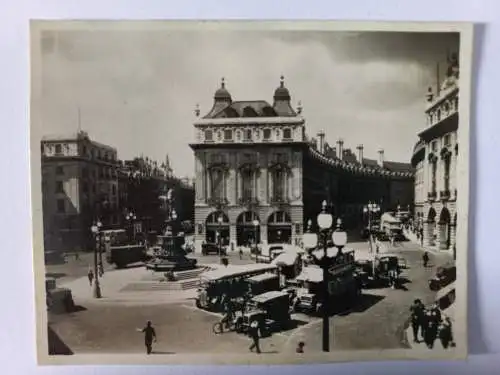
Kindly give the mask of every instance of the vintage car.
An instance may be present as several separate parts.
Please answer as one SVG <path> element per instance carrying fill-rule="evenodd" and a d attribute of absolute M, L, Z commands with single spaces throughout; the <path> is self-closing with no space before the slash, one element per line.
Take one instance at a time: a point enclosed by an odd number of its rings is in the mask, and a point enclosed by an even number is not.
<path fill-rule="evenodd" d="M 356 271 L 363 287 L 365 288 L 387 286 L 391 283 L 391 279 L 394 283 L 398 284 L 402 268 L 406 268 L 406 261 L 394 254 L 384 254 L 356 260 Z M 393 281 L 390 275 L 394 275 L 396 279 Z"/>
<path fill-rule="evenodd" d="M 264 337 L 269 335 L 271 332 L 285 328 L 289 326 L 291 322 L 291 311 L 289 301 L 289 293 L 280 291 L 271 291 L 252 297 L 246 306 L 246 310 L 242 315 L 237 317 L 236 326 L 237 332 L 247 332 L 253 321 L 259 322 L 260 335 Z"/>
<path fill-rule="evenodd" d="M 215 254 L 219 255 L 220 251 L 222 254 L 220 255 L 226 255 L 227 252 L 225 247 L 214 243 L 205 243 L 203 244 L 202 245 L 202 254 L 204 255 Z"/>
<path fill-rule="evenodd" d="M 456 265 L 449 264 L 438 268 L 436 274 L 433 278 L 429 280 L 429 286 L 430 290 L 434 291 L 438 291 L 439 289 L 443 288 L 449 284 L 450 284 L 456 280 Z"/>
<path fill-rule="evenodd" d="M 270 291 L 280 290 L 280 281 L 279 276 L 275 273 L 265 273 L 249 277 L 246 281 L 248 284 L 248 290 L 250 295 L 253 296 L 261 294 Z"/>
<path fill-rule="evenodd" d="M 245 265 L 231 265 L 206 272 L 200 275 L 200 281 L 196 299 L 196 307 L 211 311 L 221 311 L 225 302 L 224 299 L 230 298 L 233 302 L 240 299 L 249 297 L 249 283 L 247 279 L 264 274 L 267 275 L 276 271 L 276 266 L 264 264 L 249 264 Z M 266 282 L 273 279 L 266 276 L 262 280 L 256 279 L 252 282 L 257 289 L 260 282 Z"/>
<path fill-rule="evenodd" d="M 71 290 L 67 288 L 58 288 L 56 284 L 56 280 L 52 278 L 48 278 L 46 281 L 46 299 L 47 307 L 48 311 L 56 313 L 67 312 L 71 312 L 74 310 L 75 306 Z"/>

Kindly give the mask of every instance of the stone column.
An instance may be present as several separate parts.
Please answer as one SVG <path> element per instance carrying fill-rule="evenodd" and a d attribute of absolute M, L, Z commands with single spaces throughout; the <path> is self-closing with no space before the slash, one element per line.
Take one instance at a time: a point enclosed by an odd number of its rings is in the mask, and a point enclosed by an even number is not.
<path fill-rule="evenodd" d="M 447 224 L 445 223 L 439 223 L 438 226 L 439 240 L 438 238 L 439 245 L 439 249 L 442 250 L 446 250 L 448 249 L 447 238 Z"/>
<path fill-rule="evenodd" d="M 452 223 L 451 225 L 450 223 L 450 249 L 453 250 L 453 249 L 456 245 L 456 224 Z"/>
<path fill-rule="evenodd" d="M 260 239 L 262 244 L 267 244 L 268 239 L 267 234 L 267 224 L 261 224 L 260 227 Z"/>
<path fill-rule="evenodd" d="M 434 246 L 433 238 L 434 234 L 434 227 L 433 222 L 430 223 L 426 221 L 423 224 L 423 235 L 424 239 L 423 243 L 424 247 Z"/>
<path fill-rule="evenodd" d="M 233 241 L 235 245 L 236 247 L 237 241 L 237 235 L 236 224 L 230 224 L 229 229 L 229 246 Z"/>

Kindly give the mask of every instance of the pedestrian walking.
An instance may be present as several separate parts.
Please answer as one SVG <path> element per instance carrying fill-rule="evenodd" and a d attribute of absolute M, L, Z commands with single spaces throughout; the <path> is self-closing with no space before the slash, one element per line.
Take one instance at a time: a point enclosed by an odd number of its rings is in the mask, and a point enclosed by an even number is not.
<path fill-rule="evenodd" d="M 148 321 L 146 325 L 143 329 L 137 329 L 137 331 L 144 333 L 144 337 L 146 349 L 146 352 L 148 355 L 152 353 L 152 344 L 157 341 L 156 331 L 155 330 L 152 326 L 152 325 L 151 321 Z"/>
<path fill-rule="evenodd" d="M 89 268 L 88 274 L 87 274 L 90 286 L 92 286 L 93 285 L 94 273 L 92 269 L 93 268 Z"/>
<path fill-rule="evenodd" d="M 439 329 L 439 338 L 442 345 L 443 349 L 446 349 L 451 346 L 453 342 L 452 329 L 452 325 L 451 320 L 449 317 L 445 317 L 441 323 Z"/>
<path fill-rule="evenodd" d="M 414 302 L 410 308 L 411 318 L 411 324 L 413 335 L 413 341 L 416 343 L 420 342 L 418 337 L 419 329 L 423 339 L 423 323 L 425 310 L 424 312 L 424 306 L 420 299 L 415 299 Z"/>
<path fill-rule="evenodd" d="M 249 350 L 253 352 L 254 348 L 255 349 L 257 354 L 261 353 L 259 342 L 260 339 L 259 334 L 259 324 L 257 320 L 255 320 L 251 322 L 249 329 L 249 335 L 252 340 L 252 344 L 250 345 Z"/>
<path fill-rule="evenodd" d="M 299 342 L 296 349 L 296 353 L 304 353 L 304 349 L 305 343 L 301 341 L 302 342 Z"/>
<path fill-rule="evenodd" d="M 98 269 L 99 277 L 102 277 L 104 273 L 104 270 L 102 262 L 100 262 L 98 266 Z"/>
<path fill-rule="evenodd" d="M 243 257 L 243 251 L 241 247 L 239 247 L 239 257 L 241 261 Z"/>
<path fill-rule="evenodd" d="M 424 341 L 429 349 L 433 349 L 435 340 L 437 339 L 438 335 L 439 326 L 441 321 L 441 314 L 437 305 L 433 305 L 430 309 L 427 310 L 426 315 L 426 325 L 424 337 Z"/>
<path fill-rule="evenodd" d="M 429 255 L 427 251 L 425 251 L 422 257 L 423 262 L 423 266 L 425 269 L 428 265 L 429 259 Z"/>

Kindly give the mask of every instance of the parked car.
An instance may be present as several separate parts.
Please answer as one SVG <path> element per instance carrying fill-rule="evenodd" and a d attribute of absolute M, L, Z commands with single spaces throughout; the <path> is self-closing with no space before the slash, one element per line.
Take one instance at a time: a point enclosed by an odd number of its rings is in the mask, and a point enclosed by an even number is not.
<path fill-rule="evenodd" d="M 445 287 L 450 284 L 456 280 L 456 265 L 445 265 L 437 269 L 436 274 L 433 278 L 429 280 L 429 286 L 430 290 L 434 291 L 438 291 L 440 289 Z"/>
<path fill-rule="evenodd" d="M 202 244 L 202 253 L 203 255 L 216 254 L 218 255 L 220 251 L 223 254 L 221 255 L 226 255 L 227 252 L 225 247 L 224 246 L 220 247 L 219 246 L 218 244 L 212 243 L 206 243 Z"/>

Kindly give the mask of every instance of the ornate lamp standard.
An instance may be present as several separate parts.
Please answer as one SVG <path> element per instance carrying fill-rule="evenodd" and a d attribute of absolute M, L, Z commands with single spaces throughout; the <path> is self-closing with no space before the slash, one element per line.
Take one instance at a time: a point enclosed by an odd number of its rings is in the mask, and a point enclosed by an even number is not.
<path fill-rule="evenodd" d="M 97 233 L 97 237 L 99 246 L 99 264 L 101 265 L 103 264 L 102 255 L 103 249 L 101 227 L 102 229 L 102 223 L 99 221 L 97 221 L 96 225 L 98 229 Z"/>
<path fill-rule="evenodd" d="M 256 257 L 257 255 L 258 243 L 257 239 L 258 233 L 259 221 L 256 219 L 254 219 L 252 223 L 253 223 L 254 227 L 254 242 Z"/>
<path fill-rule="evenodd" d="M 372 215 L 376 214 L 376 213 L 380 212 L 380 207 L 379 205 L 375 203 L 369 202 L 368 204 L 364 206 L 363 211 L 364 213 L 368 215 L 368 224 L 369 238 L 370 252 L 372 252 L 373 254 L 372 235 Z"/>
<path fill-rule="evenodd" d="M 128 229 L 129 243 L 132 239 L 132 226 L 134 222 L 136 219 L 136 215 L 131 211 L 128 213 L 127 213 L 126 217 Z"/>
<path fill-rule="evenodd" d="M 94 253 L 94 275 L 95 279 L 93 291 L 93 297 L 96 298 L 101 298 L 101 291 L 99 282 L 98 261 L 98 247 L 100 252 L 100 246 L 98 246 L 98 239 L 100 237 L 100 233 L 99 232 L 102 225 L 98 220 L 96 224 L 95 222 L 91 227 L 91 231 L 94 235 L 96 240 L 95 242 Z"/>
<path fill-rule="evenodd" d="M 222 262 L 222 228 L 223 218 L 221 214 L 217 219 L 219 229 L 218 234 L 219 255 L 219 256 Z"/>
<path fill-rule="evenodd" d="M 319 257 L 315 256 L 312 251 L 318 246 L 318 235 L 312 232 L 311 228 L 312 224 L 311 220 L 308 221 L 308 227 L 306 232 L 303 236 L 303 242 L 305 247 L 308 251 L 313 259 L 314 263 L 318 265 L 322 268 L 323 277 L 322 310 L 322 321 L 323 325 L 322 336 L 322 347 L 324 352 L 329 352 L 329 276 L 329 267 L 335 262 L 336 258 L 341 252 L 347 241 L 347 234 L 341 228 L 341 220 L 337 219 L 337 228 L 332 234 L 332 239 L 334 246 L 338 248 L 337 256 L 334 259 L 330 259 L 327 254 L 329 233 L 333 220 L 332 215 L 326 212 L 326 201 L 323 201 L 321 213 L 317 217 L 317 221 L 320 232 L 321 243 L 323 248 L 323 256 Z"/>

